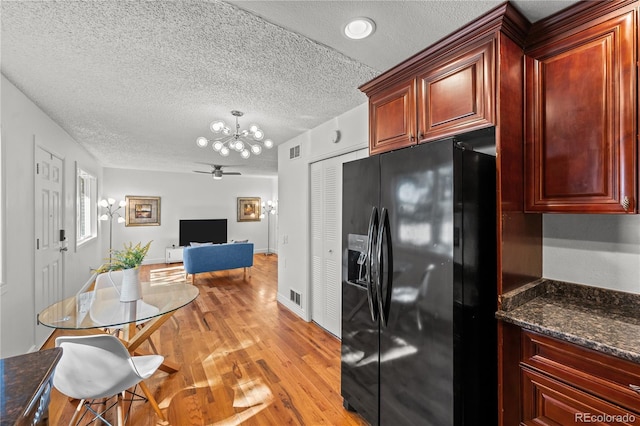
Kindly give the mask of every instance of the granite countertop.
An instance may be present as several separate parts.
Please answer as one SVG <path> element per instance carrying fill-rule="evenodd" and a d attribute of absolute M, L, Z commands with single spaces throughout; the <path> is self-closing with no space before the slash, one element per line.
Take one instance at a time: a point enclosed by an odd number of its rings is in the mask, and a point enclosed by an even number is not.
<path fill-rule="evenodd" d="M 529 330 L 638 363 L 640 363 L 640 295 L 576 284 L 544 279 L 540 279 L 502 296 L 502 309 L 495 314 L 497 318 Z"/>
<path fill-rule="evenodd" d="M 2 376 L 0 383 L 0 398 L 2 402 L 0 412 L 0 426 L 22 424 L 27 420 L 23 416 L 28 415 L 38 407 L 36 399 L 45 391 L 46 382 L 51 376 L 62 354 L 62 348 L 54 348 L 46 350 L 39 351 L 0 360 L 0 369 Z M 32 406 L 35 401 L 36 405 Z"/>

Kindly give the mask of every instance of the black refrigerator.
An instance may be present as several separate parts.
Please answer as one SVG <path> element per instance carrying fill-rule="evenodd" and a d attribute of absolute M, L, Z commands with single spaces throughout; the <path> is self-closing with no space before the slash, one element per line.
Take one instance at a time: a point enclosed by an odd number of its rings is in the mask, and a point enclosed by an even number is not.
<path fill-rule="evenodd" d="M 496 157 L 477 148 L 495 145 L 493 128 L 454 138 L 424 144 L 345 163 L 343 171 L 343 242 L 341 391 L 345 408 L 356 411 L 372 425 L 497 425 L 497 325 L 494 316 L 496 309 Z"/>

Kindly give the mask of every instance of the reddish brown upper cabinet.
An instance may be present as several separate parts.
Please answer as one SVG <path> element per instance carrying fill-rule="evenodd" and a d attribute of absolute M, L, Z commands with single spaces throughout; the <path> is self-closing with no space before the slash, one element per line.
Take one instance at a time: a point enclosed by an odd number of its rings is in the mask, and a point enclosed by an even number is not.
<path fill-rule="evenodd" d="M 470 47 L 466 47 L 463 51 L 445 57 L 441 60 L 428 66 L 418 77 L 418 134 L 420 142 L 426 142 L 476 129 L 494 125 L 495 112 L 494 103 L 494 76 L 495 36 L 488 39 L 481 40 Z"/>
<path fill-rule="evenodd" d="M 494 125 L 495 108 L 494 95 L 495 68 L 494 63 L 496 34 L 453 50 L 433 61 L 425 61 L 409 76 L 370 94 L 370 153 L 375 154 L 434 140 Z"/>
<path fill-rule="evenodd" d="M 547 35 L 545 41 L 526 51 L 525 68 L 526 81 L 525 124 L 525 210 L 531 212 L 597 213 L 637 213 L 637 169 L 636 112 L 637 24 L 636 10 L 627 8 L 617 14 L 612 12 L 600 18 L 577 26 L 572 30 L 563 29 L 562 33 Z"/>
<path fill-rule="evenodd" d="M 411 145 L 416 143 L 416 134 L 415 125 L 416 121 L 415 88 L 415 78 L 397 84 L 371 96 L 369 104 L 370 112 L 370 153 L 373 154 L 392 150 Z"/>

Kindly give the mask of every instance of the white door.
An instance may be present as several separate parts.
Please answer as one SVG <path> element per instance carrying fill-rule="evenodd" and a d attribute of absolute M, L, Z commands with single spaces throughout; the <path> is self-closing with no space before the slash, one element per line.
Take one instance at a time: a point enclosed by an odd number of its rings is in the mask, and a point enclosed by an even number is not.
<path fill-rule="evenodd" d="M 329 159 L 311 164 L 311 272 L 312 320 L 336 336 L 341 337 L 341 272 L 342 254 L 341 243 L 342 201 L 342 163 L 356 159 L 356 153 L 351 153 Z"/>
<path fill-rule="evenodd" d="M 63 287 L 63 247 L 60 240 L 62 227 L 63 160 L 39 147 L 35 147 L 35 154 L 35 251 L 35 310 L 36 314 L 46 307 L 62 299 L 64 294 Z M 36 348 L 42 345 L 53 330 L 40 325 L 36 326 L 35 339 Z"/>

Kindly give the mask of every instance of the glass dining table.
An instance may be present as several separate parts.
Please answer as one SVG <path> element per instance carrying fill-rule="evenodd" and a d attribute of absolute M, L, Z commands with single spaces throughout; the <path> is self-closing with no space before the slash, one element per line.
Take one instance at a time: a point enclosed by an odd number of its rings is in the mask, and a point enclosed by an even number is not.
<path fill-rule="evenodd" d="M 114 287 L 101 288 L 97 290 L 80 293 L 51 305 L 40 312 L 37 317 L 38 323 L 51 328 L 72 330 L 91 329 L 123 329 L 123 342 L 131 354 L 145 354 L 138 348 L 146 340 L 179 309 L 187 305 L 197 298 L 199 291 L 197 287 L 181 282 L 141 282 L 142 299 L 134 302 L 120 302 L 118 289 Z M 141 383 L 142 390 L 160 418 L 164 418 L 155 400 L 144 383 Z M 179 368 L 178 364 L 165 360 L 159 369 L 168 373 L 175 373 Z M 138 330 L 137 325 L 142 326 Z"/>

